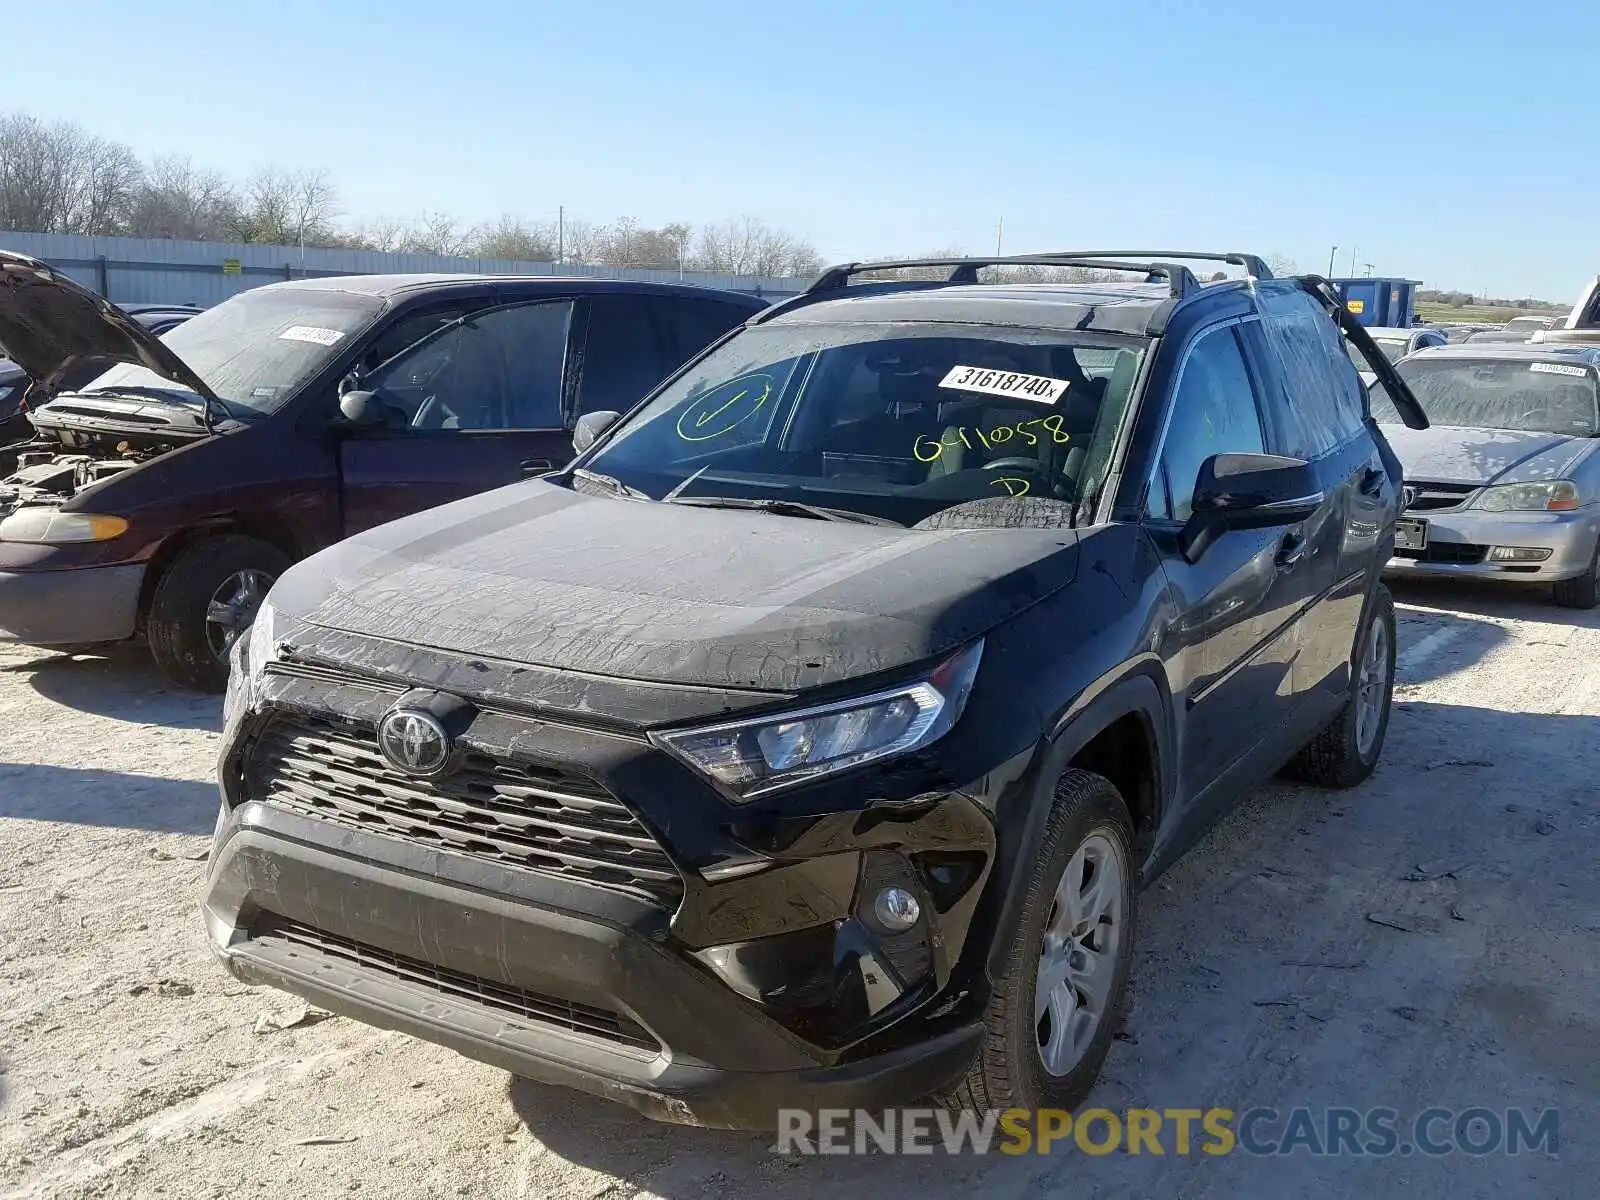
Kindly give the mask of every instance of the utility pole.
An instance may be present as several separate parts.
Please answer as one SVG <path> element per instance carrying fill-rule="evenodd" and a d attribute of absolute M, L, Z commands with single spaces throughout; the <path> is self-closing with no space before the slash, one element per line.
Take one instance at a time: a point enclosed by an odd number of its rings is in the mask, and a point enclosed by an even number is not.
<path fill-rule="evenodd" d="M 1366 277 L 1372 278 L 1375 264 L 1368 262 L 1364 264 Z"/>
<path fill-rule="evenodd" d="M 1356 263 L 1357 247 L 1353 245 L 1351 250 L 1350 269 L 1350 276 L 1354 277 L 1356 273 Z"/>
<path fill-rule="evenodd" d="M 999 220 L 997 226 L 996 251 L 996 257 L 1000 257 L 1002 254 L 1004 220 L 1003 215 Z"/>
<path fill-rule="evenodd" d="M 1339 247 L 1335 243 L 1330 250 L 1329 264 L 1327 273 L 1330 278 L 1334 275 L 1335 269 L 1335 260 Z"/>
<path fill-rule="evenodd" d="M 564 263 L 564 206 L 558 206 L 558 241 L 556 262 L 558 267 Z"/>

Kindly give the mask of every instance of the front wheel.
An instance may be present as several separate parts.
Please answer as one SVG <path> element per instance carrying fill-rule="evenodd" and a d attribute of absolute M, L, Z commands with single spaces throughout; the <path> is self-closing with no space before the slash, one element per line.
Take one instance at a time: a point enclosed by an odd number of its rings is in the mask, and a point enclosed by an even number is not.
<path fill-rule="evenodd" d="M 1058 779 L 1042 842 L 1031 866 L 1023 912 L 984 1017 L 985 1034 L 967 1074 L 940 1097 L 947 1106 L 963 1110 L 1075 1108 L 1091 1090 L 1113 1039 L 1127 979 L 1134 940 L 1135 872 L 1131 824 L 1122 797 L 1107 778 L 1071 768 Z"/>
<path fill-rule="evenodd" d="M 1600 543 L 1585 573 L 1575 578 L 1557 581 L 1553 584 L 1552 593 L 1554 602 L 1559 606 L 1582 609 L 1592 609 L 1600 604 Z"/>
<path fill-rule="evenodd" d="M 247 631 L 272 583 L 289 566 L 287 557 L 273 545 L 249 536 L 231 534 L 198 539 L 182 549 L 167 567 L 153 592 L 146 624 L 148 641 L 157 666 L 174 682 L 203 691 L 220 692 L 226 687 L 229 654 L 235 641 Z"/>
<path fill-rule="evenodd" d="M 1395 618 L 1392 598 L 1386 586 L 1378 584 L 1369 608 L 1367 621 L 1356 647 L 1349 697 L 1336 717 L 1301 750 L 1285 769 L 1292 778 L 1322 787 L 1352 788 L 1370 776 L 1380 756 L 1390 717 L 1395 671 Z"/>

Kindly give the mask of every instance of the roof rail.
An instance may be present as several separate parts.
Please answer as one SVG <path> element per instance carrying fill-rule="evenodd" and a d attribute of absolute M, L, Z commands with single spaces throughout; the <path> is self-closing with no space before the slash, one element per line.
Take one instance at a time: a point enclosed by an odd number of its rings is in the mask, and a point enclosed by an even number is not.
<path fill-rule="evenodd" d="M 1253 254 L 1181 251 L 1140 251 L 1091 250 L 1050 252 L 1004 256 L 929 258 L 847 263 L 828 268 L 807 290 L 806 295 L 839 290 L 855 275 L 885 270 L 947 266 L 951 268 L 947 283 L 972 283 L 977 281 L 977 271 L 986 267 L 1032 265 L 1057 266 L 1081 266 L 1097 269 L 1144 271 L 1167 279 L 1173 296 L 1181 296 L 1197 283 L 1191 271 L 1169 260 L 1193 260 L 1222 262 L 1243 267 L 1255 279 L 1271 279 L 1272 272 L 1261 258 Z"/>

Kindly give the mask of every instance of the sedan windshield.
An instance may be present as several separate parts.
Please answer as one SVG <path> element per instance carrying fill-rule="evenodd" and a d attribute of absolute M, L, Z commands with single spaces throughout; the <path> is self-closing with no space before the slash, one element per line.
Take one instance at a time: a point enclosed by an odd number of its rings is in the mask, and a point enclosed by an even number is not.
<path fill-rule="evenodd" d="M 368 326 L 383 307 L 383 300 L 370 296 L 311 288 L 263 288 L 245 292 L 170 329 L 161 339 L 238 415 L 269 414 L 286 402 L 296 387 L 322 367 L 353 336 Z M 137 364 L 118 364 L 80 389 L 80 394 L 134 389 L 190 395 L 186 388 Z"/>
<path fill-rule="evenodd" d="M 1098 489 L 1143 356 L 1142 341 L 1086 334 L 934 324 L 811 325 L 779 324 L 743 331 L 669 385 L 628 423 L 585 467 L 633 494 L 685 503 L 776 501 L 787 515 L 849 514 L 911 526 L 947 508 L 990 498 L 1026 495 L 1060 503 L 1065 511 Z"/>
<path fill-rule="evenodd" d="M 1554 433 L 1586 437 L 1595 435 L 1600 426 L 1595 378 L 1590 368 L 1578 362 L 1553 362 L 1506 359 L 1471 360 L 1421 357 L 1404 362 L 1398 369 L 1433 425 Z M 1371 414 L 1379 423 L 1402 423 L 1380 383 L 1372 388 Z"/>

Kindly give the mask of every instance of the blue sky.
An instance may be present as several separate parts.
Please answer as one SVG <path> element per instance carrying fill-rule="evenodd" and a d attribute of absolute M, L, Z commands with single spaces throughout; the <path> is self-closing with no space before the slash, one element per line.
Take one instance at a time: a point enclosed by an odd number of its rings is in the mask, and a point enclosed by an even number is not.
<path fill-rule="evenodd" d="M 1462 290 L 1569 300 L 1600 266 L 1600 160 L 1590 140 L 1600 117 L 1600 5 L 1590 0 L 1308 3 L 1303 0 L 1144 0 L 1140 3 L 708 3 L 296 0 L 249 4 L 10 2 L 0 108 L 72 119 L 145 152 L 183 154 L 241 176 L 262 165 L 327 168 L 338 184 L 346 220 L 446 210 L 472 222 L 510 212 L 545 220 L 560 206 L 595 221 L 630 215 L 647 224 L 753 214 L 811 239 L 828 259 L 875 257 L 949 247 L 990 251 L 1002 217 L 1007 250 L 1146 245 L 1258 250 L 1322 271 L 1338 242 L 1340 274 L 1356 263 Z"/>

